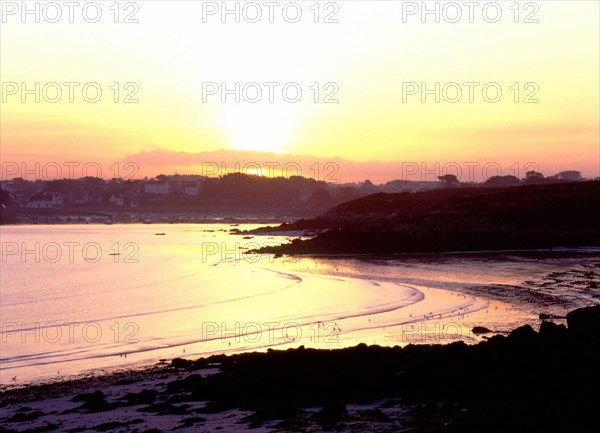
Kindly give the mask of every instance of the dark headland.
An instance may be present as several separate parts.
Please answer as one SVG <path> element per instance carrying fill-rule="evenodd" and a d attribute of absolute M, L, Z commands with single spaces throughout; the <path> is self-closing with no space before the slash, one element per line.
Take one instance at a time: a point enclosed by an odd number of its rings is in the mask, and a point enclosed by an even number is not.
<path fill-rule="evenodd" d="M 390 194 L 380 193 L 344 203 L 315 218 L 258 230 L 254 232 L 296 231 L 317 233 L 313 239 L 295 239 L 291 243 L 273 247 L 266 247 L 253 252 L 288 254 L 362 254 L 425 253 L 459 251 L 486 251 L 516 249 L 548 249 L 560 247 L 600 246 L 600 181 L 586 181 L 580 182 L 500 188 L 466 187 L 441 189 L 423 192 Z"/>

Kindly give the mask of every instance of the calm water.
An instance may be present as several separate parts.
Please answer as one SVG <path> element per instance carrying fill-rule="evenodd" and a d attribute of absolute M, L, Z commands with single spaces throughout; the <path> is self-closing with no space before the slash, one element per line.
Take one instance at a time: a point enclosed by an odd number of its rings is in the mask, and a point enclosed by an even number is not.
<path fill-rule="evenodd" d="M 459 257 L 435 256 L 386 260 L 305 258 L 297 260 L 267 256 L 246 256 L 243 252 L 260 244 L 285 242 L 287 238 L 262 236 L 247 239 L 229 234 L 230 225 L 84 225 L 10 226 L 1 228 L 2 249 L 0 287 L 1 347 L 0 381 L 3 386 L 137 364 L 152 363 L 164 358 L 259 350 L 268 347 L 296 347 L 300 345 L 329 348 L 350 346 L 360 342 L 385 345 L 463 340 L 476 341 L 470 330 L 476 323 L 498 330 L 508 330 L 525 323 L 537 324 L 538 311 L 518 296 L 488 298 L 480 287 L 487 285 L 513 286 L 560 269 L 567 270 L 580 265 L 582 258 L 565 259 L 470 256 Z M 577 301 L 588 302 L 584 295 L 569 293 Z"/>

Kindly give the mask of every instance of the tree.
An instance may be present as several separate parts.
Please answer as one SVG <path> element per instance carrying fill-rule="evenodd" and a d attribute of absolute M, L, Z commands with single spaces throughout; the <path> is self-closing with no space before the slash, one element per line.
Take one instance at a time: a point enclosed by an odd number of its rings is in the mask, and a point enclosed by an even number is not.
<path fill-rule="evenodd" d="M 447 174 L 443 176 L 439 176 L 438 178 L 443 185 L 447 187 L 449 187 L 454 186 L 459 184 L 459 181 L 456 175 L 451 174 Z"/>
<path fill-rule="evenodd" d="M 347 186 L 341 188 L 335 197 L 336 203 L 341 203 L 352 200 L 356 198 L 357 198 L 357 194 L 354 188 L 348 187 Z"/>
<path fill-rule="evenodd" d="M 505 176 L 493 176 L 488 179 L 484 182 L 484 185 L 489 186 L 513 186 L 520 185 L 520 182 L 518 178 L 512 175 L 507 175 Z"/>
<path fill-rule="evenodd" d="M 569 171 L 564 171 L 560 172 L 553 176 L 553 178 L 558 180 L 571 182 L 572 181 L 579 181 L 583 179 L 580 171 L 572 170 L 567 170 Z"/>
<path fill-rule="evenodd" d="M 3 190 L 4 189 L 0 189 L 0 204 L 1 206 L 5 206 L 9 204 L 14 197 L 8 192 Z"/>
<path fill-rule="evenodd" d="M 375 192 L 376 192 L 376 188 L 374 184 L 369 180 L 368 179 L 363 182 L 359 188 L 360 193 L 363 194 L 371 194 Z"/>
<path fill-rule="evenodd" d="M 318 208 L 326 208 L 331 206 L 332 202 L 331 194 L 330 193 L 326 186 L 318 186 L 312 193 L 311 197 L 309 199 L 309 203 L 311 207 Z"/>
<path fill-rule="evenodd" d="M 540 172 L 538 172 L 531 170 L 533 171 L 528 171 L 524 180 L 524 183 L 529 184 L 538 184 L 543 183 L 544 179 L 544 175 Z"/>

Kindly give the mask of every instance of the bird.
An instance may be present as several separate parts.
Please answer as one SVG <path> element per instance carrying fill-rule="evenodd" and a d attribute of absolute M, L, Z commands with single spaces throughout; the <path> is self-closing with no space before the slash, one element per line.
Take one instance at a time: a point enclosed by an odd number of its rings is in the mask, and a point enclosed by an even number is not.
<path fill-rule="evenodd" d="M 12 381 L 16 381 L 17 377 L 16 374 L 12 379 Z"/>

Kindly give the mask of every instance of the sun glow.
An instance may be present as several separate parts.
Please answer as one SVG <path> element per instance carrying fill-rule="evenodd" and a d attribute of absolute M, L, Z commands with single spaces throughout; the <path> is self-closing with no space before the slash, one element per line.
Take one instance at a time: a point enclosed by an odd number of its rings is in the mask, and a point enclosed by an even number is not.
<path fill-rule="evenodd" d="M 499 163 L 507 175 L 508 167 L 535 161 L 544 173 L 581 169 L 586 177 L 598 177 L 599 61 L 598 22 L 599 2 L 539 2 L 538 24 L 523 22 L 530 13 L 531 2 L 520 2 L 520 22 L 515 22 L 515 2 L 498 2 L 504 11 L 499 22 L 490 24 L 482 15 L 481 6 L 472 24 L 467 8 L 459 1 L 463 13 L 462 22 L 435 21 L 429 14 L 425 24 L 420 13 L 403 22 L 403 2 L 339 2 L 338 23 L 323 23 L 333 2 L 322 2 L 319 22 L 315 22 L 315 2 L 299 2 L 304 12 L 299 23 L 284 21 L 280 4 L 274 23 L 270 23 L 268 8 L 263 7 L 263 19 L 255 24 L 228 14 L 226 24 L 219 13 L 202 23 L 203 3 L 223 8 L 223 2 L 141 2 L 137 24 L 115 23 L 112 2 L 106 2 L 101 20 L 93 25 L 80 16 L 71 25 L 66 7 L 60 22 L 35 22 L 33 13 L 23 24 L 21 14 L 9 15 L 0 27 L 2 87 L 0 126 L 2 160 L 36 164 L 43 153 L 46 161 L 62 160 L 65 154 L 74 161 L 146 161 L 140 168 L 147 177 L 171 170 L 190 172 L 196 169 L 194 159 L 184 160 L 177 169 L 166 164 L 187 153 L 252 151 L 293 155 L 350 160 L 344 174 L 349 181 L 377 176 L 363 164 L 376 159 L 391 164 L 455 161 L 460 165 Z M 253 104 L 254 85 L 243 98 L 223 93 L 237 85 L 243 90 L 252 83 L 259 85 L 263 97 Z M 284 100 L 283 86 L 292 82 L 301 87 L 303 96 L 297 103 Z M 484 99 L 483 87 L 495 83 L 503 93 L 496 104 Z M 447 100 L 443 88 L 457 82 L 463 96 L 457 101 Z M 221 92 L 205 97 L 204 85 L 217 83 Z M 539 88 L 534 103 L 524 103 L 533 87 Z M 418 83 L 418 94 L 406 95 L 406 85 Z M 102 93 L 98 103 L 90 102 L 97 84 Z M 57 82 L 63 97 L 52 101 Z M 428 95 L 422 92 L 437 85 L 442 89 Z M 396 178 L 395 170 L 380 179 Z"/>
<path fill-rule="evenodd" d="M 291 132 L 294 125 L 294 113 L 289 106 L 265 103 L 266 104 L 239 104 L 223 113 L 223 125 L 228 136 L 230 147 L 236 150 L 270 152 L 281 153 L 287 151 L 292 136 Z"/>

